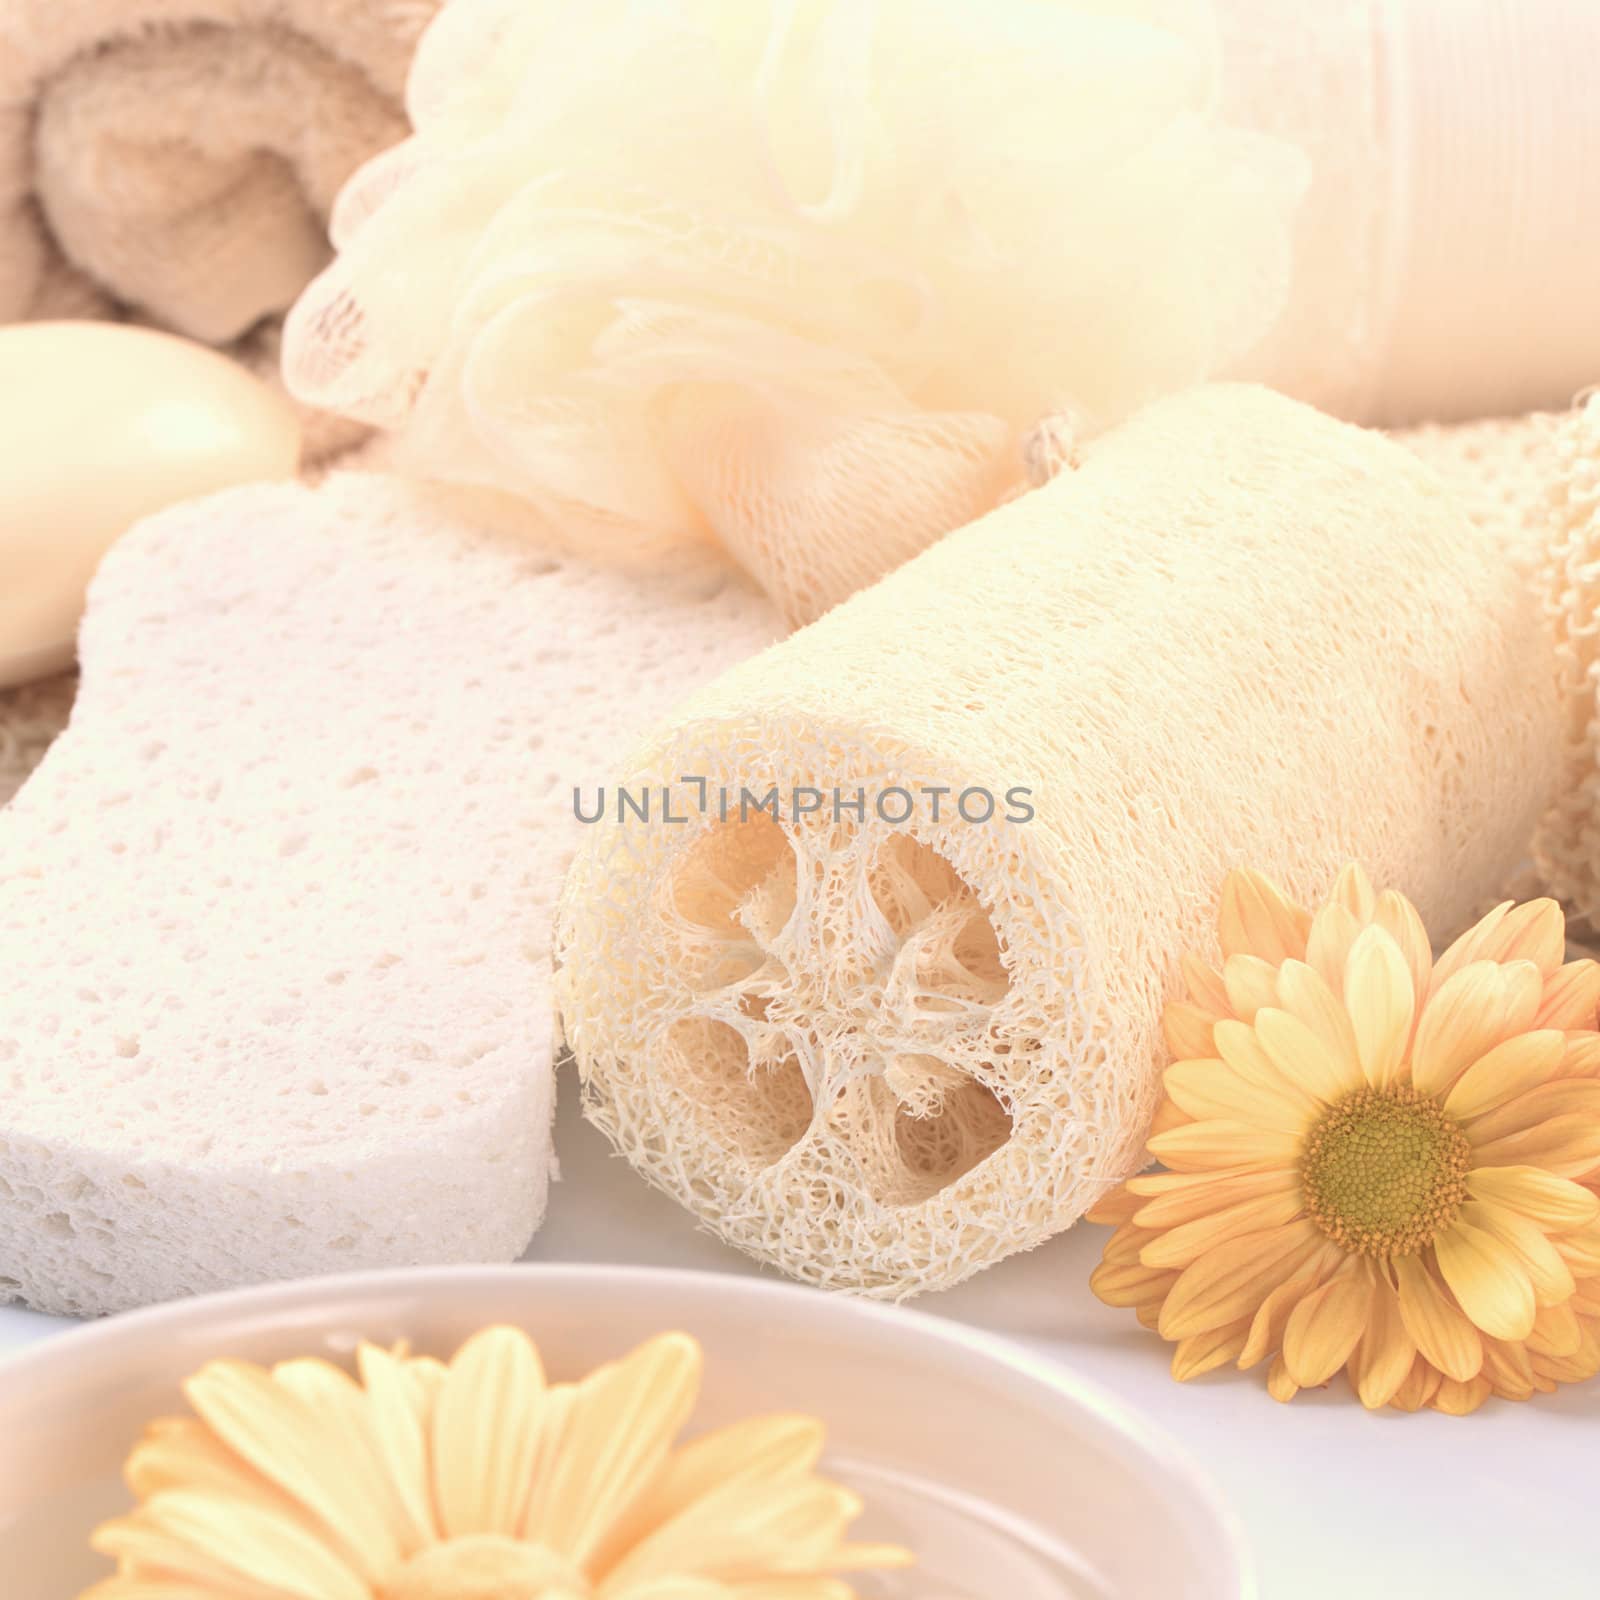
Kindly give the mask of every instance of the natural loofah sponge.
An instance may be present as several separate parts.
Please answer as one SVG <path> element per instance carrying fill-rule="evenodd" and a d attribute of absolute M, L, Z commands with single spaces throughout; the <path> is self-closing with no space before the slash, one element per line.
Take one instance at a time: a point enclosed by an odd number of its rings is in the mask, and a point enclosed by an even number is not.
<path fill-rule="evenodd" d="M 1592 932 L 1600 930 L 1600 393 L 1593 394 L 1563 422 L 1555 434 L 1552 497 L 1556 526 L 1541 578 L 1555 629 L 1565 716 L 1562 741 L 1563 767 L 1560 796 L 1537 839 L 1536 860 L 1550 888 Z"/>
<path fill-rule="evenodd" d="M 810 1282 L 895 1297 L 947 1285 L 1070 1224 L 1108 1185 L 1136 1167 L 1156 1099 L 1160 1011 L 1185 948 L 1206 949 L 1225 872 L 1250 863 L 1312 900 L 1349 858 L 1407 892 L 1441 932 L 1463 923 L 1518 864 L 1553 787 L 1559 721 L 1551 644 L 1516 543 L 1479 533 L 1428 468 L 1402 448 L 1260 389 L 1220 386 L 1158 403 L 1096 444 L 1084 464 L 939 543 L 886 580 L 699 693 L 650 738 L 627 770 L 627 791 L 669 784 L 675 809 L 709 796 L 695 827 L 610 821 L 593 826 L 568 877 L 557 925 L 558 994 L 592 1118 L 636 1166 L 730 1241 Z M 997 798 L 992 820 L 966 821 L 956 808 L 982 788 Z M 891 786 L 915 800 L 909 823 L 882 820 Z M 777 785 L 783 819 L 738 806 Z"/>
<path fill-rule="evenodd" d="M 685 691 L 778 636 L 778 618 L 752 588 L 701 565 L 634 581 L 461 524 L 394 479 L 346 474 L 317 489 L 259 486 L 188 504 L 142 524 L 111 554 L 96 581 L 82 635 L 83 684 L 70 726 L 0 819 L 0 1294 L 56 1312 L 100 1312 L 244 1281 L 382 1264 L 516 1257 L 544 1212 L 552 1100 L 549 924 L 560 877 L 575 843 L 571 785 L 590 782 Z"/>

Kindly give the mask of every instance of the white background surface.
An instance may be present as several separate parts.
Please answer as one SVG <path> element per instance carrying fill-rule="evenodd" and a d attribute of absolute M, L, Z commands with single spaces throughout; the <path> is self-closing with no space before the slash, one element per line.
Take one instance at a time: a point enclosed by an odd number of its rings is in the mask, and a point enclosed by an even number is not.
<path fill-rule="evenodd" d="M 1073 1368 L 1159 1420 L 1210 1473 L 1243 1518 L 1259 1568 L 1262 1600 L 1523 1600 L 1594 1600 L 1600 1582 L 1600 1380 L 1522 1405 L 1492 1401 L 1472 1418 L 1363 1412 L 1342 1383 L 1280 1407 L 1265 1394 L 1261 1373 L 1223 1372 L 1181 1387 L 1167 1376 L 1168 1349 L 1125 1313 L 1100 1306 L 1086 1284 L 1108 1230 L 1084 1224 L 1028 1256 L 1013 1259 L 948 1293 L 918 1300 L 917 1308 L 1009 1335 Z M 552 1190 L 549 1216 L 527 1259 L 633 1262 L 735 1272 L 760 1270 L 697 1228 L 689 1216 L 647 1187 L 575 1113 L 575 1084 L 566 1077 L 556 1140 L 566 1178 Z M 71 1323 L 0 1308 L 0 1357 L 39 1339 L 67 1334 Z M 1182 1600 L 1172 1595 L 1128 1600 Z"/>

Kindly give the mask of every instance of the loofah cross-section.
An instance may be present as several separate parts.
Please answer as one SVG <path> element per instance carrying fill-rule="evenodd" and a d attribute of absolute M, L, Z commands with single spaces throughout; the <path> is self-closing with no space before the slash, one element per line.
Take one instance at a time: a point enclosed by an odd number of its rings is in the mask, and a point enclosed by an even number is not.
<path fill-rule="evenodd" d="M 1060 1230 L 1140 1162 L 1163 1056 L 1158 1019 L 1184 951 L 1211 946 L 1218 890 L 1229 868 L 1249 863 L 1313 900 L 1350 858 L 1409 894 L 1442 933 L 1465 922 L 1517 867 L 1554 788 L 1559 718 L 1551 640 L 1525 572 L 1527 543 L 1479 528 L 1414 454 L 1263 390 L 1226 385 L 1161 402 L 1097 442 L 1080 466 L 951 536 L 870 590 L 703 690 L 651 736 L 623 776 L 633 793 L 699 776 L 712 802 L 693 828 L 612 821 L 591 828 L 564 888 L 557 929 L 558 993 L 590 1116 L 640 1170 L 732 1243 L 808 1282 L 893 1297 L 944 1286 Z M 925 797 L 904 823 L 902 800 L 858 817 L 848 804 L 895 788 Z M 998 800 L 992 820 L 965 820 L 960 796 L 980 788 Z M 776 785 L 785 797 L 781 820 L 739 805 Z M 795 785 L 827 796 L 824 808 L 795 816 Z M 1014 789 L 1027 789 L 1033 820 L 1007 823 Z"/>
<path fill-rule="evenodd" d="M 690 688 L 778 636 L 780 623 L 764 599 L 725 571 L 691 563 L 633 579 L 483 532 L 393 479 L 341 474 L 320 488 L 253 487 L 185 505 L 141 524 L 113 551 L 96 579 L 81 639 L 83 680 L 71 724 L 0 818 L 0 1293 L 55 1312 L 97 1313 L 242 1282 L 385 1264 L 515 1258 L 542 1217 L 551 1155 L 550 922 L 559 881 L 578 837 L 571 786 L 596 783 L 638 733 Z"/>

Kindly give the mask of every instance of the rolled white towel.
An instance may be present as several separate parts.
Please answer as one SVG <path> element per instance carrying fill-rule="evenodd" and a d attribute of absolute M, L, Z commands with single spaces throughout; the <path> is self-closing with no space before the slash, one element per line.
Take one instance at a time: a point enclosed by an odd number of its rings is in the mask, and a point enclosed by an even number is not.
<path fill-rule="evenodd" d="M 441 0 L 8 0 L 0 10 L 0 321 L 128 312 L 204 342 L 228 345 L 284 311 L 327 260 L 326 221 L 337 190 L 358 164 L 406 134 L 402 89 L 415 42 Z M 276 349 L 250 350 L 258 364 L 275 363 Z"/>

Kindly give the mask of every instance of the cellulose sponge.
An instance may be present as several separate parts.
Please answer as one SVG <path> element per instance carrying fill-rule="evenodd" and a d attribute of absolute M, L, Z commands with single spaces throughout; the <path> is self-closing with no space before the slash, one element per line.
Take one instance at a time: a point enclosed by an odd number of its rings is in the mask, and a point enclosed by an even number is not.
<path fill-rule="evenodd" d="M 1559 721 L 1552 645 L 1527 573 L 1529 546 L 1480 534 L 1427 467 L 1402 448 L 1261 389 L 1224 385 L 1161 401 L 1097 442 L 1082 466 L 990 514 L 693 697 L 643 744 L 568 874 L 557 924 L 558 995 L 591 1117 L 639 1169 L 731 1242 L 811 1283 L 894 1297 L 948 1285 L 1063 1228 L 1140 1163 L 1163 1060 L 1158 1018 L 1186 949 L 1208 950 L 1224 875 L 1239 864 L 1265 870 L 1302 901 L 1320 896 L 1347 859 L 1409 894 L 1440 933 L 1468 919 L 1520 862 L 1554 785 Z M 692 826 L 661 825 L 662 786 L 675 815 L 693 809 Z"/>
<path fill-rule="evenodd" d="M 393 479 L 349 473 L 318 488 L 255 486 L 179 507 L 144 523 L 119 544 L 96 578 L 81 641 L 83 683 L 70 725 L 0 819 L 0 1294 L 55 1312 L 95 1313 L 246 1281 L 373 1265 L 515 1258 L 542 1217 L 551 1158 L 550 924 L 559 881 L 576 839 L 571 785 L 593 782 L 681 693 L 779 636 L 777 617 L 751 587 L 700 565 L 630 579 L 475 530 Z"/>

